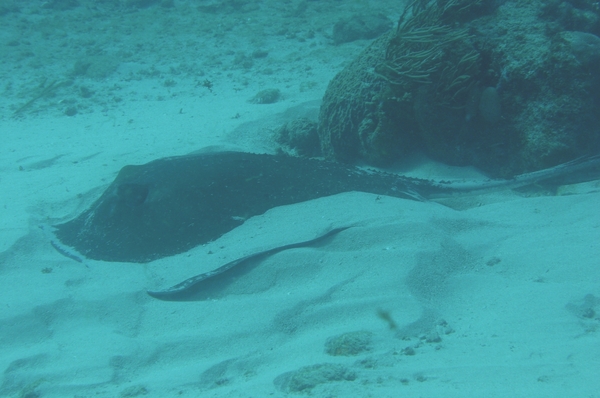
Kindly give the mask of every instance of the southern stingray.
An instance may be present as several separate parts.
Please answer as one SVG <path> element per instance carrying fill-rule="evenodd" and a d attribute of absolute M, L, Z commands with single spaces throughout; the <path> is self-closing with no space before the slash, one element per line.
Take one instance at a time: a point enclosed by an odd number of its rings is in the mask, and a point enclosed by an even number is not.
<path fill-rule="evenodd" d="M 53 230 L 60 243 L 52 241 L 52 245 L 61 253 L 77 261 L 82 261 L 80 256 L 103 261 L 145 262 L 186 251 L 196 246 L 214 239 L 242 224 L 246 218 L 261 214 L 273 207 L 296 203 L 348 191 L 360 191 L 409 199 L 418 200 L 464 192 L 513 188 L 553 179 L 555 184 L 576 181 L 584 181 L 599 178 L 600 156 L 577 160 L 549 169 L 518 176 L 510 180 L 491 180 L 477 183 L 435 182 L 349 167 L 341 164 L 302 158 L 238 152 L 210 152 L 155 160 L 144 165 L 123 167 L 113 182 L 93 205 L 73 220 L 54 226 Z M 167 289 L 147 292 L 153 297 L 163 300 L 185 301 L 206 299 L 218 293 L 224 287 L 249 271 L 262 259 L 288 249 L 320 245 L 350 226 L 341 226 L 310 240 L 275 247 L 234 260 L 212 271 L 194 276 Z"/>
<path fill-rule="evenodd" d="M 495 180 L 474 184 L 443 183 L 360 169 L 336 163 L 296 157 L 238 152 L 209 152 L 154 160 L 144 165 L 123 167 L 113 182 L 90 208 L 72 220 L 53 227 L 56 237 L 62 244 L 53 243 L 61 253 L 77 258 L 68 247 L 72 248 L 82 256 L 97 260 L 141 263 L 184 252 L 198 245 L 214 240 L 243 223 L 245 219 L 262 213 L 274 207 L 296 203 L 349 191 L 359 191 L 421 201 L 434 196 L 446 196 L 458 192 L 495 188 L 515 187 L 567 175 L 571 176 L 590 170 L 597 172 L 600 156 L 578 160 L 550 169 L 519 176 L 509 180 Z"/>
<path fill-rule="evenodd" d="M 209 152 L 183 156 L 158 159 L 144 165 L 123 167 L 113 182 L 93 205 L 73 220 L 55 226 L 55 235 L 62 244 L 73 248 L 84 257 L 97 260 L 131 262 L 146 262 L 186 251 L 198 245 L 214 240 L 243 223 L 245 219 L 265 212 L 273 207 L 296 203 L 348 191 L 359 191 L 413 199 L 430 186 L 426 182 L 382 173 L 375 173 L 347 167 L 341 164 L 295 157 L 237 152 Z"/>

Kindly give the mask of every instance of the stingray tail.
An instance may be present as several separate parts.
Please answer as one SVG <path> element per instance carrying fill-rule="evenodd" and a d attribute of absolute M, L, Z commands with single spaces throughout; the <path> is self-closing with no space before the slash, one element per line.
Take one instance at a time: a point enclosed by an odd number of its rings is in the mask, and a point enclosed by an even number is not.
<path fill-rule="evenodd" d="M 565 163 L 549 168 L 533 172 L 518 175 L 510 179 L 502 180 L 498 180 L 492 179 L 484 181 L 454 181 L 435 182 L 431 185 L 441 189 L 445 189 L 451 193 L 485 193 L 485 192 L 520 188 L 536 184 L 542 184 L 552 186 L 556 186 L 587 182 L 600 179 L 600 154 L 597 155 L 581 157 Z M 431 197 L 436 197 L 440 195 L 432 195 Z"/>

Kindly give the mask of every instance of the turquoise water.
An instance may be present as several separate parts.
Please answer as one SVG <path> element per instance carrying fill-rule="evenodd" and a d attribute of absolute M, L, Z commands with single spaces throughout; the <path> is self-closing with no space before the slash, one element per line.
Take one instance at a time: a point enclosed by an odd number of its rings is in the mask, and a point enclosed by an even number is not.
<path fill-rule="evenodd" d="M 469 1 L 415 2 L 402 21 L 422 19 L 411 31 L 396 30 L 404 2 L 388 1 L 100 0 L 5 1 L 0 4 L 0 152 L 0 299 L 0 395 L 8 397 L 255 397 L 311 396 L 315 397 L 480 396 L 501 397 L 598 396 L 600 301 L 598 260 L 600 253 L 599 170 L 592 157 L 599 151 L 600 12 L 595 1 Z M 178 169 L 176 177 L 139 166 L 157 160 L 201 151 L 267 152 L 275 162 L 247 175 L 254 162 L 201 169 L 217 182 L 198 189 L 197 168 Z M 333 174 L 331 165 L 312 175 L 299 165 L 279 187 L 264 182 L 277 166 L 277 156 L 311 156 L 362 169 L 361 177 L 375 179 L 374 168 L 393 180 L 393 173 L 416 178 L 382 192 L 352 187 L 350 175 Z M 550 168 L 583 156 L 582 167 L 513 191 L 515 175 Z M 176 235 L 183 249 L 130 262 L 86 253 L 158 249 Z M 161 301 L 146 294 L 193 279 L 202 281 L 200 294 L 185 301 Z M 62 242 L 52 227 L 78 218 L 71 241 Z M 199 240 L 190 224 L 204 218 L 219 226 Z M 210 204 L 198 218 L 182 217 L 196 199 Z M 424 189 L 437 182 L 460 191 L 435 195 Z M 136 233 L 109 220 L 135 221 Z M 142 232 L 151 231 L 156 240 L 149 245 Z M 419 14 L 439 7 L 446 12 Z M 118 175 L 127 183 L 111 185 Z M 465 187 L 488 187 L 469 193 Z M 509 185 L 490 183 L 490 177 Z"/>

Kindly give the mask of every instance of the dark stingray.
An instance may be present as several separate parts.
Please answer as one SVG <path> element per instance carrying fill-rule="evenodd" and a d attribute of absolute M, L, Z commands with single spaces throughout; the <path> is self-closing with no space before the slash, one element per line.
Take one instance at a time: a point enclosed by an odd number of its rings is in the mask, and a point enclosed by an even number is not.
<path fill-rule="evenodd" d="M 110 186 L 90 208 L 71 221 L 55 226 L 55 234 L 61 244 L 73 248 L 84 257 L 98 260 L 130 262 L 146 262 L 186 251 L 198 245 L 214 240 L 243 223 L 245 219 L 262 213 L 277 206 L 292 204 L 349 191 L 359 191 L 416 200 L 438 195 L 447 195 L 453 192 L 502 186 L 513 187 L 565 174 L 589 166 L 589 161 L 577 161 L 551 169 L 517 177 L 512 180 L 463 185 L 434 182 L 363 170 L 334 163 L 295 157 L 235 152 L 215 152 L 159 159 L 140 166 L 125 166 Z M 68 252 L 73 259 L 78 256 L 55 244 L 63 254 Z M 592 159 L 597 168 L 597 157 Z"/>
<path fill-rule="evenodd" d="M 85 257 L 98 260 L 132 262 L 146 262 L 186 251 L 198 245 L 214 240 L 243 223 L 245 219 L 262 213 L 277 206 L 292 204 L 349 191 L 358 191 L 414 199 L 417 190 L 424 182 L 390 174 L 369 172 L 335 163 L 294 157 L 236 152 L 215 152 L 159 159 L 140 166 L 125 166 L 100 198 L 86 211 L 71 221 L 55 226 L 55 234 L 61 243 L 74 249 Z"/>

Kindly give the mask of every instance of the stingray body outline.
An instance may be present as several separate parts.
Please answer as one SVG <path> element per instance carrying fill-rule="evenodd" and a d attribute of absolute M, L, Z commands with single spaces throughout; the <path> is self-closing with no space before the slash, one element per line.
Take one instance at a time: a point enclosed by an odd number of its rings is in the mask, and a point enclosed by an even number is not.
<path fill-rule="evenodd" d="M 88 209 L 72 220 L 53 226 L 53 232 L 61 246 L 72 248 L 83 257 L 96 260 L 143 263 L 184 252 L 204 243 L 215 240 L 243 223 L 246 218 L 262 214 L 272 208 L 351 191 L 358 191 L 413 200 L 420 200 L 462 192 L 511 188 L 591 170 L 592 176 L 586 176 L 584 180 L 597 179 L 600 167 L 600 156 L 580 159 L 549 169 L 522 175 L 509 180 L 491 180 L 474 184 L 437 182 L 360 169 L 333 162 L 279 155 L 259 154 L 243 152 L 205 152 L 195 154 L 157 159 L 143 165 L 123 167 L 115 179 L 98 199 Z"/>
<path fill-rule="evenodd" d="M 201 244 L 212 241 L 243 223 L 245 219 L 261 214 L 274 207 L 302 202 L 349 191 L 359 191 L 418 200 L 420 190 L 428 185 L 425 181 L 390 174 L 367 171 L 336 163 L 296 157 L 240 152 L 210 152 L 154 160 L 144 165 L 123 167 L 115 179 L 99 198 L 88 209 L 71 221 L 54 226 L 54 233 L 62 245 L 73 248 L 84 257 L 97 260 L 142 263 L 183 252 Z M 448 191 L 446 187 L 433 188 L 437 192 Z"/>

